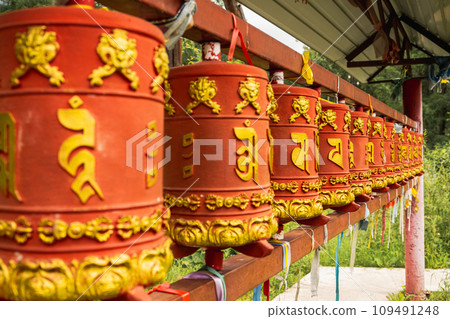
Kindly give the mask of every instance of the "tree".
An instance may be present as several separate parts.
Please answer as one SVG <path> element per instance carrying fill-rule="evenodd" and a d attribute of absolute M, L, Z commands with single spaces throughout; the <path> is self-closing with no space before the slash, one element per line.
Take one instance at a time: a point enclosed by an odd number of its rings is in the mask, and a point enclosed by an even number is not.
<path fill-rule="evenodd" d="M 0 3 L 0 13 L 8 12 L 9 11 L 21 9 L 28 8 L 43 6 L 48 6 L 53 4 L 53 0 L 1 0 Z"/>

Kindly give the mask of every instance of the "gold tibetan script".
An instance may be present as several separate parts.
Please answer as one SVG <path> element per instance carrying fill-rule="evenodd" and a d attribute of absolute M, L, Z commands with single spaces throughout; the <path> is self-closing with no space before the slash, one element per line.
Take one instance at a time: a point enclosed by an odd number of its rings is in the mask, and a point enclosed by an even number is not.
<path fill-rule="evenodd" d="M 258 171 L 258 155 L 257 144 L 258 140 L 256 132 L 254 128 L 250 127 L 234 127 L 234 133 L 237 138 L 243 141 L 247 140 L 247 142 L 236 151 L 237 155 L 242 155 L 237 160 L 237 167 L 235 171 L 239 178 L 245 181 L 249 181 L 253 178 L 257 183 Z"/>
<path fill-rule="evenodd" d="M 95 120 L 89 111 L 84 109 L 76 109 L 84 103 L 78 96 L 74 96 L 68 101 L 72 109 L 58 109 L 58 119 L 62 126 L 73 131 L 82 131 L 82 134 L 75 134 L 65 140 L 59 150 L 58 157 L 58 161 L 61 166 L 65 170 L 72 176 L 76 176 L 75 181 L 72 183 L 71 188 L 78 196 L 84 205 L 90 197 L 97 193 L 100 198 L 103 199 L 103 195 L 101 190 L 95 179 L 95 157 L 87 149 L 82 149 L 71 157 L 72 153 L 79 148 L 84 147 L 94 148 L 95 142 Z M 78 171 L 81 172 L 76 177 Z"/>
<path fill-rule="evenodd" d="M 185 159 L 193 158 L 193 150 L 194 134 L 195 133 L 191 132 L 184 135 L 183 134 L 182 140 L 182 144 L 183 148 L 188 148 L 188 150 L 191 149 L 191 152 L 190 152 L 186 154 L 182 154 L 182 157 Z M 193 175 L 194 169 L 193 164 L 191 164 L 183 166 L 182 170 L 182 174 L 184 179 L 191 177 Z"/>
<path fill-rule="evenodd" d="M 146 188 L 150 188 L 151 187 L 156 183 L 157 177 L 157 168 L 155 168 L 155 163 L 153 163 L 153 159 L 157 154 L 157 150 L 152 151 L 151 153 L 149 149 L 147 152 L 147 157 L 152 159 L 152 167 L 150 168 L 147 167 L 146 178 Z M 156 123 L 156 121 L 152 121 L 148 124 L 147 131 L 147 139 L 149 142 L 155 139 L 158 135 Z"/>
<path fill-rule="evenodd" d="M 308 139 L 306 134 L 304 133 L 291 133 L 291 137 L 292 141 L 299 145 L 299 146 L 294 149 L 291 154 L 291 158 L 294 165 L 300 169 L 305 171 L 309 174 L 310 174 L 308 164 Z"/>
<path fill-rule="evenodd" d="M 366 164 L 375 164 L 374 159 L 374 144 L 372 142 L 368 142 L 370 143 L 366 144 Z"/>
<path fill-rule="evenodd" d="M 328 144 L 333 147 L 335 148 L 331 150 L 328 155 L 328 159 L 343 169 L 343 159 L 342 144 L 342 140 L 338 138 L 328 138 Z"/>
<path fill-rule="evenodd" d="M 352 142 L 353 141 L 349 141 L 349 168 L 353 168 L 355 167 L 354 156 L 354 146 Z"/>
<path fill-rule="evenodd" d="M 20 195 L 16 188 L 15 181 L 15 158 L 16 136 L 15 120 L 11 113 L 0 113 L 0 152 L 6 155 L 7 161 L 0 155 L 0 189 L 5 196 L 12 195 L 17 201 L 21 202 L 22 200 Z"/>

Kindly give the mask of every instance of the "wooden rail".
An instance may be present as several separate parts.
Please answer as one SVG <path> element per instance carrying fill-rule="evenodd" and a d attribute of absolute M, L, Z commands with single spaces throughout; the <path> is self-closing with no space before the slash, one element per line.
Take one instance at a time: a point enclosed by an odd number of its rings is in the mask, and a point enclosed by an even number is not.
<path fill-rule="evenodd" d="M 219 272 L 224 275 L 227 291 L 227 300 L 235 300 L 254 288 L 283 270 L 282 265 L 282 247 L 276 246 L 271 255 L 263 258 L 254 258 L 239 254 L 224 261 L 223 270 Z M 324 226 L 312 227 L 302 226 L 302 229 L 296 229 L 285 234 L 285 240 L 290 242 L 291 250 L 291 263 L 295 262 L 308 254 L 318 247 L 324 244 Z M 213 280 L 199 280 L 181 279 L 171 285 L 171 288 L 189 292 L 191 301 L 211 301 L 216 300 L 215 287 Z M 353 225 L 365 218 L 365 209 L 363 205 L 356 211 L 351 213 L 342 213 L 334 212 L 328 215 L 331 219 L 326 226 L 329 240 L 343 232 L 348 228 L 349 224 Z M 388 196 L 386 192 L 385 194 L 380 194 L 367 203 L 370 212 L 373 212 L 381 208 L 388 203 Z M 180 296 L 157 292 L 151 293 L 151 299 L 157 301 L 172 301 L 181 300 Z M 402 188 L 389 191 L 389 199 L 393 200 L 401 195 Z M 408 181 L 403 190 L 407 190 L 415 185 L 418 179 L 418 178 Z"/>
<path fill-rule="evenodd" d="M 302 55 L 241 19 L 237 18 L 238 26 L 246 40 L 251 57 L 254 64 L 266 70 L 273 69 L 284 69 L 286 78 L 295 79 L 300 75 L 303 64 Z M 229 43 L 233 26 L 232 22 L 231 13 L 208 0 L 197 0 L 197 11 L 194 16 L 194 26 L 185 33 L 185 37 L 198 42 L 215 40 L 221 42 L 224 49 Z M 164 17 L 170 17 L 175 15 L 184 1 L 180 0 L 97 0 L 101 3 L 114 9 L 149 20 L 160 19 Z M 314 64 L 311 68 L 314 74 L 314 84 L 321 87 L 323 93 L 338 92 L 340 96 L 345 97 L 348 103 L 369 107 L 369 95 L 360 89 L 317 64 Z M 371 102 L 375 111 L 387 117 L 410 127 L 416 128 L 416 122 L 371 96 Z M 235 57 L 245 60 L 238 40 L 238 46 L 235 53 Z M 304 79 L 300 79 L 299 84 L 305 85 Z"/>

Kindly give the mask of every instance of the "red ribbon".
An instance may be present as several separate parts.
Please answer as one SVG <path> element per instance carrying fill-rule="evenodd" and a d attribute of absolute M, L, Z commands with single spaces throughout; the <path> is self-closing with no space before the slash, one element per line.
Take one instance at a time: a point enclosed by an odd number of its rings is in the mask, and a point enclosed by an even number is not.
<path fill-rule="evenodd" d="M 228 57 L 228 61 L 232 61 L 237 42 L 237 38 L 239 35 L 241 43 L 241 47 L 246 58 L 248 63 L 251 65 L 253 65 L 243 38 L 242 34 L 239 29 L 237 25 L 237 21 L 236 18 L 234 14 L 232 14 L 233 22 L 233 31 L 230 45 Z"/>
<path fill-rule="evenodd" d="M 190 299 L 189 292 L 178 290 L 171 288 L 170 289 L 170 284 L 167 282 L 164 283 L 148 291 L 147 294 L 150 294 L 154 292 L 155 291 L 172 294 L 178 295 L 182 297 L 182 301 L 189 301 Z"/>
<path fill-rule="evenodd" d="M 267 297 L 267 301 L 271 300 L 270 299 L 270 280 L 268 280 L 264 282 L 263 288 L 263 292 L 266 297 Z"/>

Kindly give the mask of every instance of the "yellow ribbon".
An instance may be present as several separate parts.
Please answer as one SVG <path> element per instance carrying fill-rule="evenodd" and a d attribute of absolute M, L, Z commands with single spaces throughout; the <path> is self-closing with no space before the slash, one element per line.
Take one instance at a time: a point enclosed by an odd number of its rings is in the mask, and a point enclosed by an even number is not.
<path fill-rule="evenodd" d="M 313 74 L 313 73 L 308 63 L 309 61 L 309 56 L 310 52 L 309 51 L 305 51 L 302 56 L 303 60 L 303 64 L 301 72 L 302 75 L 308 85 L 312 85 L 314 83 Z"/>
<path fill-rule="evenodd" d="M 371 101 L 371 96 L 372 95 L 368 94 L 369 102 L 369 111 L 371 111 L 367 113 L 370 115 L 374 114 L 373 113 L 373 107 Z"/>

